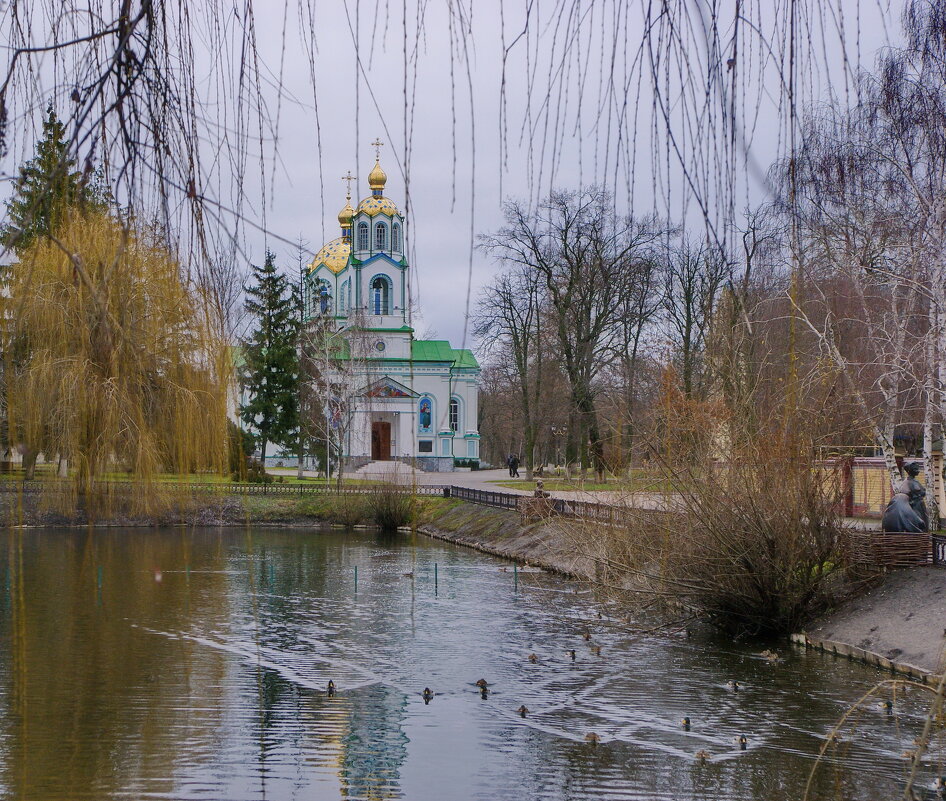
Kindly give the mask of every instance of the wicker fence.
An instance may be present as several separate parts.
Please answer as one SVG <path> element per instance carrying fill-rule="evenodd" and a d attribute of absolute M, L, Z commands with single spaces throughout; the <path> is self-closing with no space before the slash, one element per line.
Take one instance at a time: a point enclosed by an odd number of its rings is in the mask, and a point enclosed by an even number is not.
<path fill-rule="evenodd" d="M 934 565 L 946 567 L 946 538 L 936 535 L 908 533 L 891 533 L 859 530 L 851 533 L 848 545 L 848 558 L 855 564 L 874 567 L 879 566 L 890 568 L 911 567 L 923 565 Z"/>

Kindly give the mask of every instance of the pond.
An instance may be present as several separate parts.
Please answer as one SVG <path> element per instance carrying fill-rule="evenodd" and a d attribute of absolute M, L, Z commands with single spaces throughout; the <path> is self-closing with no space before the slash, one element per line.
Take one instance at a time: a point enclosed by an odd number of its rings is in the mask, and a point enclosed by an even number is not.
<path fill-rule="evenodd" d="M 407 799 L 421 801 L 520 799 L 799 799 L 826 734 L 850 706 L 886 675 L 874 669 L 830 656 L 778 648 L 782 661 L 772 662 L 745 648 L 694 637 L 635 631 L 580 584 L 539 572 L 515 573 L 510 563 L 419 536 L 336 531 L 138 530 L 97 531 L 29 530 L 8 534 L 0 568 L 0 799 Z M 898 797 L 911 764 L 903 755 L 921 729 L 925 708 L 919 695 L 896 699 L 889 713 L 873 698 L 816 775 L 811 798 L 873 799 Z M 920 770 L 922 787 L 932 792 L 936 756 Z M 482 677 L 490 684 L 485 697 L 474 683 Z M 702 749 L 711 755 L 704 764 L 693 756 Z M 421 694 L 426 686 L 436 694 L 427 704 Z"/>

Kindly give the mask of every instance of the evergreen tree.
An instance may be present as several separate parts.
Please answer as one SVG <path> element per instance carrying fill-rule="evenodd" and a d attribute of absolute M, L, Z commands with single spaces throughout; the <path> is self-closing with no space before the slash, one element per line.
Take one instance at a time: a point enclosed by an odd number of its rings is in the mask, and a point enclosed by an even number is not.
<path fill-rule="evenodd" d="M 71 157 L 64 126 L 50 104 L 43 125 L 43 136 L 37 144 L 35 156 L 21 166 L 13 197 L 7 201 L 8 222 L 0 229 L 0 245 L 22 253 L 37 240 L 54 234 L 64 221 L 70 209 L 94 206 L 100 209 L 105 205 L 97 187 L 76 170 L 76 160 Z"/>
<path fill-rule="evenodd" d="M 299 365 L 296 347 L 299 324 L 294 293 L 287 278 L 276 270 L 274 253 L 267 251 L 263 267 L 253 266 L 253 285 L 247 288 L 246 311 L 255 318 L 255 328 L 250 337 L 242 342 L 244 364 L 241 370 L 241 381 L 251 400 L 241 408 L 241 419 L 255 431 L 264 464 L 267 446 L 270 442 L 289 447 L 294 446 L 298 428 L 298 395 Z"/>

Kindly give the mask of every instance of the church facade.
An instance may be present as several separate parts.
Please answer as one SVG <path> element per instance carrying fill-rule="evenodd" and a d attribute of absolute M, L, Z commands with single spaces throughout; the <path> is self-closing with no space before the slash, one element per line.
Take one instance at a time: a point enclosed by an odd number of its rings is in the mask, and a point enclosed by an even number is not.
<path fill-rule="evenodd" d="M 323 379 L 316 391 L 323 395 L 326 427 L 350 467 L 373 461 L 403 461 L 425 470 L 447 471 L 479 461 L 478 390 L 479 366 L 471 350 L 453 348 L 448 341 L 415 339 L 409 312 L 411 277 L 406 255 L 404 215 L 384 193 L 386 176 L 377 159 L 368 179 L 370 194 L 352 208 L 350 193 L 338 218 L 342 234 L 322 247 L 308 266 L 304 279 L 306 330 L 323 332 L 318 341 L 324 343 Z"/>

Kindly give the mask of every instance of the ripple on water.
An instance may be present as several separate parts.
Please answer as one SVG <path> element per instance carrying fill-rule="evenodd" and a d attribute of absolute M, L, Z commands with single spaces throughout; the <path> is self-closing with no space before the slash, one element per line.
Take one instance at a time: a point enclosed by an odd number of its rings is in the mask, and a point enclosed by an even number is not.
<path fill-rule="evenodd" d="M 544 573 L 503 571 L 501 561 L 439 543 L 358 533 L 309 535 L 260 531 L 244 534 L 197 532 L 97 533 L 75 549 L 75 534 L 50 534 L 27 544 L 22 605 L 0 604 L 0 640 L 14 646 L 0 651 L 0 798 L 35 799 L 99 798 L 252 799 L 311 798 L 516 799 L 790 799 L 797 799 L 835 721 L 883 675 L 862 665 L 780 647 L 781 662 L 771 662 L 746 649 L 700 640 L 635 633 L 616 623 L 611 605 L 597 606 L 592 595 Z M 827 749 L 815 785 L 818 798 L 868 799 L 897 796 L 910 763 L 902 756 L 922 728 L 925 698 L 900 697 L 889 715 L 871 698 Z M 939 742 L 921 772 L 926 787 L 943 761 Z M 485 699 L 473 682 L 483 676 L 491 686 Z M 101 564 L 104 581 L 97 598 L 94 567 Z M 425 686 L 437 693 L 427 705 L 420 696 Z M 339 688 L 333 697 L 325 691 L 330 679 Z M 741 733 L 749 739 L 744 751 L 735 740 Z"/>

